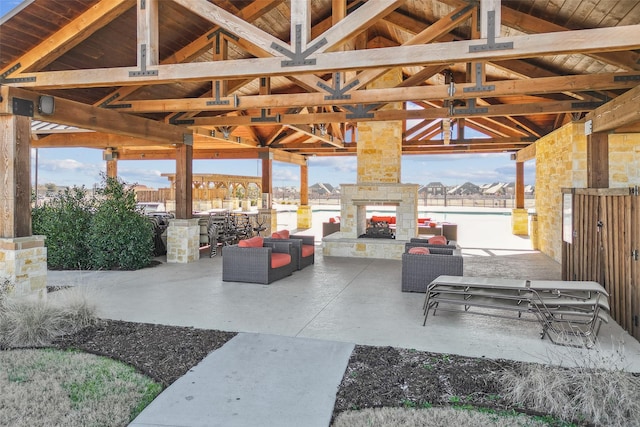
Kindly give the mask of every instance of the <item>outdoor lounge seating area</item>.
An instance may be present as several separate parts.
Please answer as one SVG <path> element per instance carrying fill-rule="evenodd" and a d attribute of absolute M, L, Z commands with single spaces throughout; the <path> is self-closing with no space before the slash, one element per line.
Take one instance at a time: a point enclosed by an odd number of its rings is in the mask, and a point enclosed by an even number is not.
<path fill-rule="evenodd" d="M 424 326 L 431 311 L 434 316 L 438 310 L 511 318 L 527 321 L 538 322 L 541 327 L 540 338 L 548 337 L 555 344 L 590 347 L 594 345 L 601 324 L 609 321 L 609 295 L 601 285 L 591 281 L 525 280 L 498 278 L 448 276 L 442 275 L 429 283 L 424 302 Z"/>
<path fill-rule="evenodd" d="M 222 276 L 224 281 L 230 281 L 269 284 L 315 263 L 315 255 L 314 236 L 298 235 L 291 235 L 287 229 L 272 233 L 271 238 L 264 238 L 257 236 L 240 241 L 236 244 L 224 247 Z"/>

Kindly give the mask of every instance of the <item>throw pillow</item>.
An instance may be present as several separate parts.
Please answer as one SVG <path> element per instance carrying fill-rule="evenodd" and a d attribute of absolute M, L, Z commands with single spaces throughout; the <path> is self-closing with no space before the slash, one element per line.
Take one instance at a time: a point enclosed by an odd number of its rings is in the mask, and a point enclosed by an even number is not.
<path fill-rule="evenodd" d="M 447 240 L 445 236 L 439 235 L 441 236 L 435 236 L 428 239 L 428 243 L 430 244 L 445 245 L 447 244 Z"/>
<path fill-rule="evenodd" d="M 238 241 L 238 245 L 240 247 L 263 247 L 263 238 L 259 236 L 258 236 L 247 239 Z"/>
<path fill-rule="evenodd" d="M 430 254 L 430 252 L 428 248 L 424 247 L 413 247 L 408 250 L 409 255 L 410 254 L 416 254 L 423 255 Z"/>

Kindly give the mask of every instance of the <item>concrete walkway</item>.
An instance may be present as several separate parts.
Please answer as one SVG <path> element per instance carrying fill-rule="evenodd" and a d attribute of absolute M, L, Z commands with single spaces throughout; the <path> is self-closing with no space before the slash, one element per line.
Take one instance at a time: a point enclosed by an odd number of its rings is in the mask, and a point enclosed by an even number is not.
<path fill-rule="evenodd" d="M 338 387 L 344 374 L 350 355 L 354 348 L 353 344 L 261 334 L 240 333 L 221 348 L 213 352 L 199 364 L 165 390 L 131 423 L 131 427 L 155 426 L 169 427 L 245 427 L 249 426 L 310 427 L 325 427 L 329 425 Z"/>

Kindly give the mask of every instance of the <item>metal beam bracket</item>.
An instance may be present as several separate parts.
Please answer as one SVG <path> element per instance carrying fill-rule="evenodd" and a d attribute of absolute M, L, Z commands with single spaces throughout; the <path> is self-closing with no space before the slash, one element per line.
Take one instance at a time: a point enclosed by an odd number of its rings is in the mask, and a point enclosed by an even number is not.
<path fill-rule="evenodd" d="M 262 108 L 261 112 L 261 116 L 259 117 L 252 117 L 251 120 L 252 123 L 263 122 L 272 122 L 279 123 L 281 119 L 280 114 L 276 114 L 275 116 L 267 116 L 267 110 Z"/>
<path fill-rule="evenodd" d="M 495 18 L 495 11 L 488 11 L 487 28 L 487 43 L 483 45 L 477 45 L 469 46 L 469 53 L 477 52 L 481 52 L 513 49 L 514 47 L 513 42 L 495 43 L 495 29 L 496 25 Z"/>
<path fill-rule="evenodd" d="M 141 58 L 141 62 L 140 66 L 142 71 L 129 71 L 129 77 L 158 76 L 158 70 L 146 70 L 146 57 L 147 53 L 146 44 L 140 44 Z"/>
<path fill-rule="evenodd" d="M 605 103 L 603 102 L 572 102 L 571 104 L 571 108 L 574 109 L 587 110 L 591 110 L 599 107 L 603 105 Z"/>
<path fill-rule="evenodd" d="M 215 101 L 207 101 L 206 104 L 207 106 L 216 105 L 229 105 L 229 100 L 221 100 L 220 97 L 220 81 L 216 81 L 215 84 Z"/>
<path fill-rule="evenodd" d="M 467 93 L 468 92 L 489 92 L 495 90 L 495 85 L 482 85 L 481 83 L 483 79 L 482 64 L 476 63 L 475 77 L 475 81 L 476 85 L 473 87 L 467 87 L 463 88 L 463 92 Z"/>
<path fill-rule="evenodd" d="M 183 141 L 184 145 L 193 146 L 193 143 L 194 139 L 193 134 L 189 133 L 185 133 L 184 135 L 183 133 Z"/>
<path fill-rule="evenodd" d="M 636 81 L 640 81 L 640 75 L 626 75 L 622 76 L 614 76 L 614 82 Z"/>
<path fill-rule="evenodd" d="M 453 111 L 454 115 L 457 114 L 470 114 L 487 113 L 488 111 L 488 107 L 476 107 L 476 99 L 468 99 L 467 102 L 467 108 L 461 109 L 454 109 Z"/>
<path fill-rule="evenodd" d="M 290 60 L 281 62 L 281 67 L 287 67 L 307 65 L 316 65 L 316 59 L 307 59 L 310 55 L 320 48 L 328 43 L 327 38 L 323 38 L 313 45 L 308 48 L 302 53 L 302 26 L 297 23 L 296 28 L 295 52 L 293 52 L 274 42 L 271 44 L 271 48 L 292 59 Z"/>
<path fill-rule="evenodd" d="M 191 119 L 185 119 L 181 120 L 178 118 L 182 116 L 186 113 L 183 112 L 182 112 L 175 114 L 169 119 L 169 123 L 175 125 L 192 125 L 196 122 L 195 121 Z"/>
<path fill-rule="evenodd" d="M 34 117 L 34 102 L 30 100 L 14 97 L 12 104 L 12 112 L 14 115 L 30 117 Z"/>
<path fill-rule="evenodd" d="M 357 79 L 345 86 L 341 88 L 341 81 L 340 72 L 336 72 L 334 75 L 334 84 L 333 88 L 328 86 L 321 82 L 317 82 L 317 86 L 330 93 L 331 94 L 324 97 L 325 100 L 340 100 L 351 99 L 351 95 L 345 93 L 349 90 L 358 84 L 359 80 Z"/>
<path fill-rule="evenodd" d="M 367 105 L 363 104 L 358 104 L 354 105 L 343 105 L 343 107 L 352 113 L 346 115 L 346 119 L 355 119 L 374 118 L 374 114 L 370 111 L 377 108 L 382 104 L 371 104 Z"/>
<path fill-rule="evenodd" d="M 21 68 L 21 63 L 17 63 L 9 69 L 4 73 L 0 75 L 0 84 L 22 83 L 29 82 L 35 82 L 37 77 L 27 77 L 7 78 L 7 76 L 11 74 L 20 68 Z"/>

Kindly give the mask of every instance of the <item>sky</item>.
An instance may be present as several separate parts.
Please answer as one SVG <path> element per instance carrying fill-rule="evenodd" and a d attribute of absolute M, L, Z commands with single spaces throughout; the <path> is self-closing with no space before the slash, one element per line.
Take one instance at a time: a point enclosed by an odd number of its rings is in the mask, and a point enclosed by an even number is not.
<path fill-rule="evenodd" d="M 491 154 L 406 155 L 402 157 L 401 172 L 401 182 L 425 185 L 431 182 L 440 182 L 446 185 L 459 185 L 468 181 L 478 184 L 515 181 L 515 162 L 510 159 L 510 153 Z M 35 182 L 37 165 L 37 184 L 53 183 L 62 186 L 83 186 L 90 187 L 101 182 L 101 173 L 106 172 L 106 165 L 102 158 L 102 151 L 95 149 L 43 148 L 37 150 L 33 149 L 31 154 L 32 178 Z M 310 186 L 319 182 L 337 185 L 356 182 L 357 160 L 355 156 L 345 156 L 331 157 L 320 156 L 309 158 L 308 181 Z M 167 188 L 170 182 L 161 173 L 175 173 L 175 161 L 124 161 L 118 161 L 118 174 L 126 183 L 145 185 L 152 188 Z M 261 165 L 259 160 L 193 160 L 193 173 L 227 174 L 256 176 L 261 174 Z M 299 187 L 300 173 L 300 166 L 273 161 L 272 186 L 277 187 L 286 186 Z M 21 0 L 0 0 L 0 18 L 20 4 Z M 525 162 L 525 184 L 535 184 L 535 162 Z"/>

